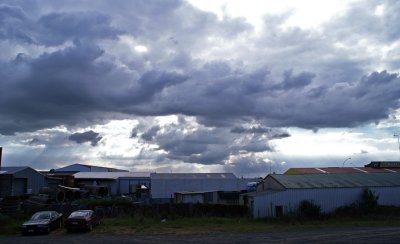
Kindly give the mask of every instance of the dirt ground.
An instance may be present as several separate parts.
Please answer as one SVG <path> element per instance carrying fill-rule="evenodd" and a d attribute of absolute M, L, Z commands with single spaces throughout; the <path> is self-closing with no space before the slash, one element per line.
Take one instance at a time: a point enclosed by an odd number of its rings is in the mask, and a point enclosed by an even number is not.
<path fill-rule="evenodd" d="M 70 244 L 75 243 L 85 243 L 89 244 L 102 243 L 247 243 L 257 243 L 257 244 L 270 242 L 277 243 L 400 243 L 400 227 L 376 228 L 364 228 L 330 228 L 308 229 L 284 231 L 277 231 L 249 233 L 227 233 L 223 232 L 219 233 L 199 234 L 172 234 L 162 235 L 154 234 L 150 235 L 140 234 L 129 234 L 107 235 L 88 233 L 74 233 L 62 234 L 55 232 L 49 235 L 37 236 L 22 236 L 0 237 L 0 243 L 14 244 L 39 243 L 46 243 L 59 244 L 66 243 Z"/>

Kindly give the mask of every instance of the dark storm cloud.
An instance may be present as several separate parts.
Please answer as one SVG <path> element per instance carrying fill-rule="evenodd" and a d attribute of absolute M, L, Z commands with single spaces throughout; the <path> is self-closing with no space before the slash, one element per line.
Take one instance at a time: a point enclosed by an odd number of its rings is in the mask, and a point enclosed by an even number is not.
<path fill-rule="evenodd" d="M 116 39 L 118 34 L 124 33 L 111 26 L 111 18 L 107 15 L 95 12 L 81 12 L 61 13 L 53 13 L 45 15 L 39 19 L 38 24 L 41 29 L 40 32 L 44 34 L 38 37 L 43 44 L 52 46 L 53 45 L 58 45 L 63 44 L 66 40 L 85 39 Z"/>
<path fill-rule="evenodd" d="M 100 134 L 95 132 L 91 130 L 81 133 L 75 133 L 69 136 L 68 139 L 77 143 L 81 144 L 89 141 L 92 146 L 96 146 L 98 143 L 102 138 L 102 137 L 98 135 Z"/>
<path fill-rule="evenodd" d="M 0 134 L 10 134 L 20 131 L 30 131 L 62 124 L 73 125 L 82 122 L 98 122 L 112 117 L 114 113 L 132 115 L 158 115 L 179 114 L 197 116 L 202 123 L 209 126 L 229 127 L 244 119 L 255 119 L 274 127 L 291 126 L 309 128 L 354 126 L 386 117 L 390 111 L 398 106 L 398 79 L 396 74 L 374 73 L 361 80 L 355 80 L 350 71 L 345 74 L 321 74 L 303 71 L 299 72 L 290 67 L 284 69 L 279 77 L 264 66 L 260 68 L 245 68 L 224 60 L 213 60 L 202 62 L 185 57 L 183 62 L 175 55 L 181 55 L 191 48 L 198 48 L 203 34 L 226 38 L 252 29 L 243 20 L 228 18 L 221 22 L 212 14 L 199 11 L 176 0 L 162 4 L 164 10 L 160 12 L 160 6 L 139 2 L 128 16 L 134 16 L 135 28 L 125 25 L 120 16 L 114 16 L 112 12 L 105 14 L 99 11 L 77 11 L 47 13 L 34 21 L 28 17 L 21 7 L 2 6 L 2 17 L 7 25 L 2 33 L 3 38 L 17 38 L 12 22 L 17 22 L 36 42 L 46 45 L 57 45 L 73 40 L 73 45 L 34 57 L 19 53 L 11 63 L 3 63 L 0 72 L 3 87 L 0 100 L 5 106 L 1 108 Z M 150 44 L 152 49 L 148 54 L 148 62 L 157 65 L 140 71 L 125 66 L 119 66 L 109 58 L 108 50 L 96 44 L 101 40 L 115 39 L 122 33 L 140 34 L 139 40 Z M 316 51 L 334 51 L 311 33 L 294 28 L 283 31 L 276 26 L 285 19 L 269 17 L 265 21 L 271 29 L 263 33 L 258 41 L 279 49 L 283 42 L 292 49 L 282 49 L 282 55 L 300 55 L 299 59 L 310 52 L 304 47 L 308 41 L 314 42 Z M 162 49 L 165 40 L 171 44 L 169 53 Z M 376 90 L 373 84 L 382 80 L 388 80 Z M 180 22 L 185 16 L 185 10 L 193 14 L 186 21 Z M 29 30 L 29 23 L 36 23 L 37 27 Z M 114 27 L 115 23 L 121 23 L 120 31 Z M 175 67 L 184 68 L 178 72 L 172 71 Z M 153 33 L 158 33 L 160 38 L 153 39 Z M 320 79 L 334 78 L 331 83 Z M 340 60 L 326 63 L 327 67 Z M 202 63 L 200 67 L 190 67 Z M 347 78 L 339 83 L 339 78 Z M 269 54 L 261 49 L 260 53 Z M 174 42 L 169 42 L 172 35 Z M 370 100 L 365 97 L 380 99 Z"/>
<path fill-rule="evenodd" d="M 100 48 L 86 43 L 78 42 L 73 46 L 51 53 L 46 53 L 35 59 L 18 55 L 16 60 L 3 66 L 0 70 L 0 76 L 10 78 L 3 80 L 3 88 L 0 92 L 0 101 L 5 105 L 0 108 L 1 113 L 0 134 L 12 134 L 18 131 L 31 131 L 62 124 L 73 125 L 79 122 L 108 120 L 107 114 L 100 115 L 100 113 L 132 112 L 132 106 L 152 99 L 155 94 L 170 86 L 183 82 L 186 78 L 179 74 L 172 72 L 157 71 L 153 70 L 145 73 L 139 80 L 132 79 L 130 71 L 122 70 L 109 62 L 100 62 L 96 60 L 105 53 Z M 17 74 L 18 70 L 26 75 Z M 7 92 L 11 90 L 16 91 L 15 93 Z"/>
<path fill-rule="evenodd" d="M 185 131 L 182 127 L 161 129 L 154 124 L 133 129 L 131 136 L 144 143 L 156 145 L 169 159 L 208 164 L 221 164 L 233 155 L 274 151 L 269 140 L 287 137 L 288 133 L 276 128 L 293 126 L 317 130 L 326 127 L 351 127 L 382 120 L 399 107 L 400 91 L 400 77 L 389 69 L 399 67 L 395 57 L 388 61 L 389 67 L 369 55 L 363 46 L 361 51 L 352 47 L 362 39 L 386 46 L 397 45 L 398 37 L 399 2 L 383 2 L 386 8 L 382 16 L 372 15 L 379 2 L 362 2 L 351 5 L 348 11 L 325 25 L 317 32 L 295 27 L 283 27 L 290 14 L 265 16 L 260 32 L 255 34 L 252 26 L 243 19 L 224 16 L 221 20 L 214 14 L 199 10 L 182 1 L 120 1 L 116 4 L 104 1 L 74 3 L 61 1 L 22 2 L 8 1 L 8 5 L 0 5 L 0 46 L 8 55 L 0 58 L 0 133 L 4 135 L 26 132 L 63 125 L 81 127 L 110 120 L 146 116 L 179 115 L 195 117 L 200 127 Z M 380 72 L 372 72 L 371 67 L 383 67 Z M 147 47 L 142 53 L 136 50 L 137 46 Z M 349 48 L 337 48 L 338 42 Z"/>
<path fill-rule="evenodd" d="M 0 26 L 0 38 L 6 40 L 16 41 L 30 44 L 52 46 L 60 45 L 68 41 L 90 39 L 116 39 L 118 34 L 122 34 L 123 32 L 111 26 L 111 18 L 107 15 L 91 11 L 81 12 L 57 13 L 51 13 L 43 16 L 37 20 L 30 18 L 22 8 L 18 6 L 6 5 L 0 5 L 0 19 L 2 23 Z"/>

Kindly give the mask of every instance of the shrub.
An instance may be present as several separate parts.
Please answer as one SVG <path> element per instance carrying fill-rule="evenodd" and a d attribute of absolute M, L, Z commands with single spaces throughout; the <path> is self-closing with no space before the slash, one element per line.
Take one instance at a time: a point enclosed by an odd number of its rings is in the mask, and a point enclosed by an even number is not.
<path fill-rule="evenodd" d="M 375 195 L 376 194 L 367 188 L 363 190 L 359 200 L 349 205 L 340 207 L 335 210 L 335 214 L 337 215 L 352 216 L 357 216 L 366 214 L 371 213 L 378 210 L 378 202 L 379 196 Z"/>
<path fill-rule="evenodd" d="M 317 218 L 321 216 L 321 208 L 319 205 L 315 204 L 311 201 L 307 200 L 304 200 L 300 202 L 299 209 L 299 213 L 300 217 L 306 218 L 313 219 Z"/>
<path fill-rule="evenodd" d="M 378 204 L 379 196 L 376 196 L 372 191 L 368 189 L 364 189 L 361 195 L 361 198 L 359 204 L 359 208 L 364 212 L 370 212 L 374 210 L 378 207 Z"/>

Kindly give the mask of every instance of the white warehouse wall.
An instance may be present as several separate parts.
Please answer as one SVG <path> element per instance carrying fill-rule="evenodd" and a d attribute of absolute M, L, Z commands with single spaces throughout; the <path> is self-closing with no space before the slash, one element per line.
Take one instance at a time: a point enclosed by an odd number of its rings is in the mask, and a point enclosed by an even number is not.
<path fill-rule="evenodd" d="M 316 189 L 289 189 L 285 191 L 261 194 L 254 196 L 253 209 L 252 207 L 253 217 L 255 218 L 276 217 L 275 208 L 277 206 L 283 206 L 283 214 L 297 210 L 299 203 L 303 200 L 309 200 L 316 204 L 321 206 L 321 211 L 324 213 L 329 213 L 342 206 L 349 205 L 359 200 L 364 188 L 320 188 Z M 383 205 L 400 205 L 400 187 L 369 187 L 370 190 L 379 196 L 378 204 Z"/>

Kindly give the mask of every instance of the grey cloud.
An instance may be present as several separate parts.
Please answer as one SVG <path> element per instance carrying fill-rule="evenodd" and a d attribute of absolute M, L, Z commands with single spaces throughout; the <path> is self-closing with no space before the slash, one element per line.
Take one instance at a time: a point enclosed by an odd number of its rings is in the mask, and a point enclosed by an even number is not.
<path fill-rule="evenodd" d="M 256 157 L 253 155 L 249 155 L 251 156 L 238 157 L 234 159 L 231 163 L 224 166 L 224 169 L 228 172 L 232 172 L 236 174 L 237 176 L 254 177 L 264 177 L 269 173 L 272 168 L 272 163 Z"/>
<path fill-rule="evenodd" d="M 262 127 L 258 126 L 252 126 L 251 128 L 247 128 L 240 126 L 239 126 L 231 129 L 231 132 L 234 133 L 269 133 L 271 130 L 271 128 Z"/>
<path fill-rule="evenodd" d="M 308 85 L 312 82 L 312 80 L 316 75 L 311 73 L 305 72 L 298 74 L 300 75 L 294 76 L 293 75 L 293 70 L 289 70 L 284 73 L 284 79 L 282 83 L 281 84 L 281 88 L 284 89 L 290 89 L 295 88 L 304 87 Z"/>
<path fill-rule="evenodd" d="M 30 20 L 22 8 L 15 6 L 0 4 L 0 23 L 1 21 L 0 30 L 0 40 L 8 40 L 17 41 L 30 44 L 34 44 L 35 42 L 34 38 L 31 35 L 30 30 L 33 26 Z"/>
<path fill-rule="evenodd" d="M 0 38 L 7 40 L 14 40 L 19 42 L 38 45 L 53 46 L 60 45 L 68 41 L 82 40 L 111 39 L 116 39 L 119 34 L 123 34 L 124 32 L 112 26 L 110 17 L 102 13 L 91 11 L 76 11 L 46 14 L 42 16 L 37 20 L 27 15 L 23 8 L 18 6 L 0 5 L 0 19 L 3 23 L 0 27 Z"/>
<path fill-rule="evenodd" d="M 291 136 L 290 135 L 289 133 L 283 130 L 275 128 L 271 128 L 260 126 L 255 126 L 247 127 L 247 128 L 243 126 L 236 126 L 229 131 L 232 133 L 236 133 L 241 134 L 245 133 L 246 134 L 261 134 L 265 135 L 268 139 L 279 139 L 287 137 Z"/>
<path fill-rule="evenodd" d="M 43 30 L 40 30 L 41 35 L 37 38 L 43 43 L 51 46 L 63 44 L 66 40 L 97 39 L 115 39 L 118 35 L 124 32 L 111 26 L 111 18 L 104 14 L 96 12 L 85 11 L 87 12 L 80 11 L 82 12 L 56 13 L 51 13 L 43 16 L 39 19 L 38 24 Z"/>
<path fill-rule="evenodd" d="M 141 137 L 143 140 L 150 141 L 157 135 L 157 133 L 161 128 L 161 127 L 157 125 L 152 127 L 147 131 L 141 135 Z"/>
<path fill-rule="evenodd" d="M 231 133 L 230 129 L 225 127 L 217 128 L 198 127 L 197 125 L 195 130 L 190 129 L 194 127 L 186 120 L 181 118 L 178 124 L 174 124 L 162 126 L 156 125 L 152 125 L 148 121 L 148 127 L 146 128 L 139 124 L 134 130 L 136 135 L 140 135 L 144 142 L 157 146 L 157 151 L 161 151 L 166 153 L 165 157 L 171 160 L 187 162 L 188 163 L 196 163 L 208 165 L 213 164 L 225 164 L 232 155 L 239 155 L 243 153 L 255 153 L 275 150 L 270 144 L 270 140 L 284 137 L 285 132 L 280 129 L 276 129 L 272 128 L 267 130 L 263 127 L 268 133 L 264 134 L 257 133 L 253 135 L 249 135 L 246 133 Z"/>
<path fill-rule="evenodd" d="M 184 81 L 187 78 L 174 72 L 150 71 L 144 74 L 139 80 L 135 80 L 129 70 L 122 70 L 109 62 L 102 62 L 96 61 L 105 53 L 101 48 L 85 43 L 78 42 L 73 46 L 51 53 L 46 53 L 35 59 L 18 55 L 16 61 L 3 66 L 0 70 L 0 76 L 4 78 L 2 82 L 3 88 L 0 92 L 0 100 L 3 105 L 0 109 L 1 113 L 0 134 L 12 134 L 18 131 L 31 131 L 62 124 L 73 125 L 79 122 L 108 120 L 108 116 L 114 113 L 134 113 L 134 105 L 153 99 L 154 95 L 166 88 Z M 27 72 L 26 76 L 14 72 L 22 69 L 22 73 Z M 10 89 L 18 92 L 10 93 Z"/>
<path fill-rule="evenodd" d="M 335 30 L 332 34 L 336 35 L 337 39 L 343 41 L 350 43 L 358 40 L 363 37 L 367 37 L 370 41 L 379 42 L 395 42 L 400 36 L 400 32 L 397 24 L 400 20 L 400 16 L 399 12 L 400 8 L 400 3 L 397 1 L 370 1 L 364 2 L 362 1 L 353 3 L 346 14 L 338 18 L 335 22 L 327 24 L 327 28 Z M 381 5 L 384 7 L 384 13 L 380 16 L 375 14 L 375 9 Z"/>
<path fill-rule="evenodd" d="M 38 138 L 34 138 L 30 140 L 29 143 L 30 144 L 36 144 L 40 142 L 40 140 Z"/>
<path fill-rule="evenodd" d="M 81 144 L 86 142 L 90 142 L 90 144 L 95 147 L 102 138 L 102 137 L 98 135 L 100 134 L 95 132 L 91 130 L 89 131 L 88 131 L 80 133 L 74 133 L 68 137 L 69 140 L 74 141 L 77 143 Z"/>

